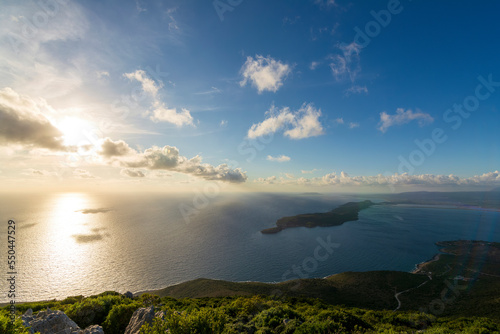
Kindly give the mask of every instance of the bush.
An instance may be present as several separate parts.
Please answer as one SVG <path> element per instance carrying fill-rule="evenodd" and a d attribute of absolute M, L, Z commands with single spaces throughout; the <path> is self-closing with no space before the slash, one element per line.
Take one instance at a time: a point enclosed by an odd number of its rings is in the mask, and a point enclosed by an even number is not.
<path fill-rule="evenodd" d="M 85 328 L 91 325 L 97 324 L 98 325 L 102 325 L 111 309 L 113 305 L 121 303 L 123 300 L 122 296 L 116 295 L 103 294 L 97 297 L 91 297 L 83 300 L 68 307 L 65 312 L 71 319 L 77 323 L 80 328 Z"/>
<path fill-rule="evenodd" d="M 29 332 L 27 328 L 22 325 L 22 319 L 18 318 L 12 323 L 9 315 L 4 312 L 0 313 L 0 333 L 5 334 L 29 334 Z"/>
<path fill-rule="evenodd" d="M 111 310 L 108 314 L 103 324 L 103 329 L 106 334 L 120 334 L 124 333 L 127 326 L 133 314 L 141 305 L 137 302 L 135 303 L 114 305 Z"/>

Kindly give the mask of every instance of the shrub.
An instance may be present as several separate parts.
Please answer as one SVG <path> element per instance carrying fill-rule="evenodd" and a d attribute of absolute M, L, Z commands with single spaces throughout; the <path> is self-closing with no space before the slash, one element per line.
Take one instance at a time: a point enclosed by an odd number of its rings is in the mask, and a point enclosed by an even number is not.
<path fill-rule="evenodd" d="M 127 326 L 133 314 L 141 305 L 137 302 L 135 303 L 114 305 L 108 314 L 102 326 L 106 334 L 119 334 L 124 333 Z"/>

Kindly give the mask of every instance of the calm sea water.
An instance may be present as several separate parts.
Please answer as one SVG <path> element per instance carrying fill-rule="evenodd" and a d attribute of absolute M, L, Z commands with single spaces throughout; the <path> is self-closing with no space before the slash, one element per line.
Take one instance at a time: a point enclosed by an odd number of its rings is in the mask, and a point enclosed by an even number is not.
<path fill-rule="evenodd" d="M 393 270 L 410 271 L 418 263 L 430 258 L 437 252 L 436 241 L 462 239 L 477 239 L 500 242 L 499 212 L 396 206 L 376 206 L 360 212 L 360 220 L 329 228 L 301 228 L 289 229 L 273 235 L 261 235 L 260 230 L 274 225 L 279 217 L 309 212 L 325 212 L 347 201 L 367 199 L 353 197 L 268 194 L 237 194 L 221 195 L 210 201 L 208 206 L 200 209 L 186 221 L 179 210 L 179 204 L 193 205 L 193 195 L 96 195 L 73 193 L 38 196 L 0 195 L 0 227 L 2 272 L 6 278 L 7 266 L 7 220 L 15 219 L 17 227 L 16 241 L 17 269 L 17 301 L 42 300 L 82 294 L 88 295 L 110 290 L 122 292 L 155 289 L 201 277 L 237 281 L 254 281 L 273 282 L 294 277 L 293 270 L 306 277 L 322 277 L 346 271 Z M 337 244 L 331 255 L 321 249 L 321 261 L 314 260 L 316 249 L 322 245 L 317 239 Z M 7 302 L 7 284 L 4 278 L 1 285 L 0 302 Z"/>

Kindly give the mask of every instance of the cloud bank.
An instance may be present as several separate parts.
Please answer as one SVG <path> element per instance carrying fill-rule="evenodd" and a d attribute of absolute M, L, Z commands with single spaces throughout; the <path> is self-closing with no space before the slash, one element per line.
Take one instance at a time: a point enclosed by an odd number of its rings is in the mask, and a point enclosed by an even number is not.
<path fill-rule="evenodd" d="M 195 176 L 208 180 L 213 180 L 234 183 L 244 183 L 247 179 L 246 173 L 239 168 L 233 169 L 225 163 L 218 166 L 202 163 L 202 159 L 199 155 L 189 159 L 181 155 L 179 151 L 176 147 L 170 146 L 159 147 L 155 146 L 147 149 L 143 152 L 138 152 L 123 141 L 114 141 L 107 137 L 101 145 L 99 153 L 109 164 L 121 166 L 125 168 L 120 174 L 131 177 L 142 177 L 143 172 L 132 169 L 163 170 L 177 172 Z"/>
<path fill-rule="evenodd" d="M 339 173 L 330 173 L 320 177 L 308 178 L 303 177 L 291 180 L 280 177 L 273 176 L 266 178 L 259 178 L 253 182 L 268 184 L 295 185 L 328 186 L 403 186 L 411 185 L 430 186 L 479 186 L 492 187 L 500 185 L 500 172 L 496 171 L 474 176 L 467 178 L 463 178 L 453 175 L 445 175 L 423 174 L 418 175 L 400 174 L 396 173 L 392 175 L 358 176 L 351 176 L 344 172 Z"/>

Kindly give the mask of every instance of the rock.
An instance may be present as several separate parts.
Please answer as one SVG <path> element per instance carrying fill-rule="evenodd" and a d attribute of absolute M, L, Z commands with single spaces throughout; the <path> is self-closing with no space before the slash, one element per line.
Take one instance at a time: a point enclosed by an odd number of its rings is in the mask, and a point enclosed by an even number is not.
<path fill-rule="evenodd" d="M 85 330 L 80 331 L 78 334 L 104 334 L 103 328 L 102 327 L 97 325 L 87 327 Z"/>
<path fill-rule="evenodd" d="M 155 316 L 155 311 L 153 306 L 146 308 L 140 308 L 136 310 L 133 314 L 124 334 L 138 334 L 142 326 L 146 323 L 151 324 Z"/>
<path fill-rule="evenodd" d="M 132 299 L 133 297 L 133 293 L 129 291 L 128 291 L 123 295 L 127 298 L 128 298 Z"/>
<path fill-rule="evenodd" d="M 46 311 L 41 311 L 35 316 L 32 315 L 32 309 L 28 310 L 22 317 L 23 323 L 26 327 L 31 327 L 29 331 L 32 333 L 40 332 L 42 334 L 67 334 L 78 333 L 80 330 L 79 326 L 72 320 L 62 311 L 53 311 L 48 308 Z"/>
<path fill-rule="evenodd" d="M 155 318 L 159 318 L 163 320 L 165 319 L 165 313 L 163 311 L 159 311 L 155 313 Z"/>
<path fill-rule="evenodd" d="M 102 327 L 97 325 L 89 326 L 86 330 L 81 330 L 79 326 L 62 311 L 54 311 L 49 308 L 45 311 L 41 311 L 34 317 L 32 309 L 27 310 L 22 316 L 23 325 L 26 327 L 30 327 L 29 332 L 32 333 L 40 332 L 42 334 L 104 334 Z"/>

